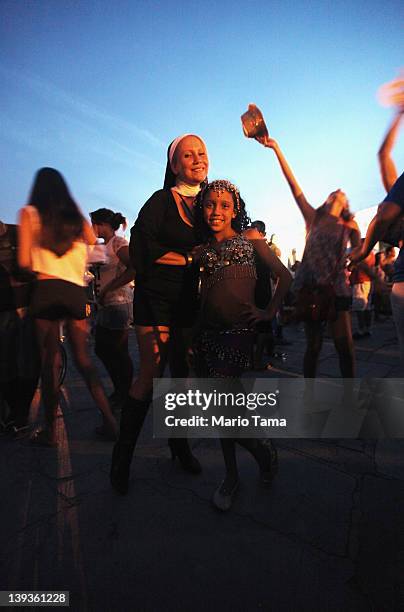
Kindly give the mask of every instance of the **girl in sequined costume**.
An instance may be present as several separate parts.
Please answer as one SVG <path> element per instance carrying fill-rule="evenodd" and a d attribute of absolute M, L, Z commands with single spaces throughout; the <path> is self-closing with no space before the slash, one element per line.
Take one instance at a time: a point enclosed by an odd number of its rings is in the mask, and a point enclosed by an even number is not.
<path fill-rule="evenodd" d="M 255 228 L 248 231 L 248 239 L 240 235 L 249 222 L 243 201 L 237 188 L 229 182 L 220 180 L 208 184 L 198 196 L 196 206 L 196 227 L 206 243 L 200 255 L 201 283 L 201 310 L 194 343 L 195 365 L 198 377 L 236 378 L 251 367 L 251 360 L 256 327 L 268 325 L 275 314 L 291 282 L 290 274 L 259 234 Z M 274 447 L 254 439 L 220 439 L 226 468 L 226 477 L 214 494 L 213 503 L 219 509 L 226 510 L 230 508 L 239 485 L 235 448 L 235 441 L 251 452 L 259 464 L 263 481 L 270 482 L 275 472 L 277 459 Z M 254 296 L 257 277 L 255 260 L 256 256 L 260 258 L 278 279 L 276 290 L 267 310 L 258 309 L 254 304 Z"/>

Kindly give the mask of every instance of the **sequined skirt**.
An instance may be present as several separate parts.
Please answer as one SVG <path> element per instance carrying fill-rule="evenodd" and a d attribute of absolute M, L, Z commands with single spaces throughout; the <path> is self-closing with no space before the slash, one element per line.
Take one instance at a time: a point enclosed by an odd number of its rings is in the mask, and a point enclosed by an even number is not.
<path fill-rule="evenodd" d="M 252 368 L 252 358 L 254 342 L 256 334 L 252 329 L 233 329 L 231 330 L 206 330 L 200 333 L 195 339 L 193 345 L 196 375 L 200 378 L 238 378 L 244 372 Z"/>

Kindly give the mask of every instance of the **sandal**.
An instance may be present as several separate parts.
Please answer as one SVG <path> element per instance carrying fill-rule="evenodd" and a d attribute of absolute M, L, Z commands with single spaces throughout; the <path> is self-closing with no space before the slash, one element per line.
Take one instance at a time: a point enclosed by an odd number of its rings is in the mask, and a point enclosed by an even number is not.
<path fill-rule="evenodd" d="M 212 498 L 212 502 L 215 507 L 219 510 L 223 512 L 227 511 L 232 507 L 237 491 L 239 487 L 239 480 L 237 479 L 231 489 L 226 486 L 224 481 L 221 483 L 214 493 Z"/>

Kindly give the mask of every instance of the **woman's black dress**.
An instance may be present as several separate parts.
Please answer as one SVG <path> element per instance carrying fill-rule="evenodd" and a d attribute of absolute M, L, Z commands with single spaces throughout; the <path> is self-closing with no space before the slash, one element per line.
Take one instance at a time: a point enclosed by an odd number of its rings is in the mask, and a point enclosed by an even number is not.
<path fill-rule="evenodd" d="M 159 190 L 152 195 L 142 208 L 131 231 L 130 248 L 131 261 L 136 271 L 134 303 L 134 324 L 145 326 L 161 326 L 191 327 L 194 323 L 197 310 L 197 295 L 198 271 L 192 267 L 156 264 L 155 261 L 169 251 L 185 254 L 192 250 L 197 241 L 194 228 L 185 223 L 180 216 L 171 190 Z"/>

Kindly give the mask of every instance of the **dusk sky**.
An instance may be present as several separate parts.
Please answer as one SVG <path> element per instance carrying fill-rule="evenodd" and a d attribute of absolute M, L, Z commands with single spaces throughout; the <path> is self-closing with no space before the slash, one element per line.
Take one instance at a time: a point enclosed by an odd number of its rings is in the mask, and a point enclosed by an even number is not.
<path fill-rule="evenodd" d="M 272 153 L 242 135 L 240 116 L 252 101 L 262 109 L 271 135 L 279 141 L 306 195 L 316 207 L 323 202 L 329 192 L 341 186 L 347 193 L 354 211 L 379 203 L 384 196 L 377 165 L 377 151 L 393 111 L 380 105 L 376 96 L 379 86 L 397 76 L 404 61 L 404 4 L 400 1 L 270 1 L 219 2 L 75 0 L 2 1 L 0 33 L 1 125 L 2 192 L 0 220 L 15 223 L 17 210 L 26 202 L 35 170 L 46 165 L 61 170 L 84 213 L 104 206 L 125 214 L 131 226 L 141 205 L 163 182 L 167 144 L 181 132 L 199 133 L 206 141 L 211 162 L 209 178 L 228 178 L 238 185 L 253 219 L 261 218 L 288 248 L 294 245 L 304 225 Z M 400 172 L 404 161 L 404 133 L 393 154 Z"/>

